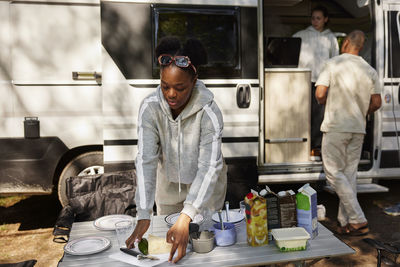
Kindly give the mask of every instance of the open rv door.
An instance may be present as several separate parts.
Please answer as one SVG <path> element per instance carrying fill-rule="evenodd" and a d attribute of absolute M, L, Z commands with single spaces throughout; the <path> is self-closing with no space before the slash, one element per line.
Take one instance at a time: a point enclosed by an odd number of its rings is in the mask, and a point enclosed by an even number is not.
<path fill-rule="evenodd" d="M 283 1 L 267 0 L 257 0 L 258 56 L 260 94 L 259 110 L 260 118 L 258 164 L 259 183 L 288 183 L 326 181 L 321 158 L 315 157 L 310 142 L 310 133 L 319 125 L 312 125 L 310 121 L 313 115 L 310 109 L 312 97 L 310 79 L 310 70 L 301 68 L 291 63 L 271 66 L 270 59 L 272 39 L 282 38 L 291 41 L 293 34 L 309 26 L 312 8 L 316 3 L 309 0 L 287 0 Z M 368 184 L 375 178 L 398 177 L 400 162 L 399 150 L 400 120 L 399 60 L 400 56 L 399 19 L 400 2 L 392 0 L 380 1 L 357 1 L 331 0 L 329 6 L 330 20 L 329 29 L 339 38 L 356 29 L 360 29 L 366 34 L 367 39 L 360 56 L 376 69 L 380 78 L 384 82 L 383 107 L 367 118 L 366 134 L 358 168 L 358 180 Z M 281 48 L 284 52 L 274 55 L 286 58 L 289 52 L 294 54 L 295 47 Z"/>
<path fill-rule="evenodd" d="M 380 5 L 377 5 L 375 10 L 377 25 L 382 27 L 376 31 L 381 33 L 382 45 L 381 51 L 377 49 L 377 63 L 381 65 L 381 68 L 377 67 L 380 71 L 379 75 L 383 79 L 384 85 L 382 97 L 382 140 L 380 164 L 380 168 L 385 172 L 397 172 L 400 165 L 400 147 L 399 143 L 400 133 L 400 59 L 400 1 L 381 1 Z M 383 59 L 379 62 L 379 58 Z"/>
<path fill-rule="evenodd" d="M 302 1 L 296 0 L 286 1 L 258 0 L 258 61 L 259 67 L 260 101 L 259 111 L 260 115 L 259 154 L 258 161 L 259 183 L 278 182 L 289 182 L 287 175 L 291 175 L 290 181 L 294 182 L 296 178 L 292 174 L 297 174 L 299 180 L 310 180 L 310 171 L 314 169 L 313 180 L 318 180 L 322 166 L 321 162 L 310 161 L 311 107 L 311 70 L 297 67 L 298 55 L 300 48 L 300 41 L 290 37 L 294 34 L 288 31 L 277 34 L 274 29 L 275 25 L 271 23 L 270 18 L 280 16 L 282 11 L 291 10 Z M 276 64 L 270 61 L 271 50 L 281 45 L 285 46 L 286 54 L 278 53 L 281 60 Z M 294 63 L 290 61 L 296 59 Z M 309 4 L 306 0 L 305 5 Z M 285 55 L 290 54 L 289 58 Z"/>

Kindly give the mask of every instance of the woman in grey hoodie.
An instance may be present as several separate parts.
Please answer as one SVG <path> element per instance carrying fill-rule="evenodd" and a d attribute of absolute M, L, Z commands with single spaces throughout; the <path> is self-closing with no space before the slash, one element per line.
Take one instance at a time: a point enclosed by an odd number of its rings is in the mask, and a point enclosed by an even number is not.
<path fill-rule="evenodd" d="M 169 261 L 177 262 L 185 256 L 189 232 L 189 224 L 193 219 L 195 215 L 206 209 L 216 210 L 222 208 L 226 192 L 226 169 L 221 150 L 221 142 L 223 126 L 222 114 L 213 99 L 213 93 L 205 87 L 204 83 L 197 79 L 197 71 L 198 65 L 207 63 L 207 55 L 204 48 L 199 41 L 191 39 L 182 47 L 178 39 L 169 37 L 162 39 L 155 51 L 160 65 L 160 78 L 161 82 L 156 91 L 144 99 L 140 107 L 138 121 L 138 152 L 136 160 L 137 186 L 135 199 L 137 207 L 137 224 L 134 231 L 126 242 L 128 248 L 134 247 L 134 242 L 140 240 L 149 227 L 150 223 L 150 217 L 155 200 L 159 216 L 176 212 L 180 213 L 177 221 L 170 229 L 167 234 L 167 242 L 172 243 Z M 173 259 L 176 249 L 179 254 Z"/>

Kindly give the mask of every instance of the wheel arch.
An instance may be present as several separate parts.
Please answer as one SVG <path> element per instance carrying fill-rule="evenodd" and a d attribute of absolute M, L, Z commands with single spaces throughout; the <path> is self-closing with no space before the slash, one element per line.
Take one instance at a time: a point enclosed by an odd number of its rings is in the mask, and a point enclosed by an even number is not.
<path fill-rule="evenodd" d="M 54 173 L 53 180 L 53 191 L 57 192 L 58 180 L 59 182 L 60 175 L 63 170 L 70 161 L 74 158 L 84 153 L 94 151 L 103 151 L 103 145 L 87 145 L 83 146 L 75 147 L 63 154 L 58 163 Z"/>

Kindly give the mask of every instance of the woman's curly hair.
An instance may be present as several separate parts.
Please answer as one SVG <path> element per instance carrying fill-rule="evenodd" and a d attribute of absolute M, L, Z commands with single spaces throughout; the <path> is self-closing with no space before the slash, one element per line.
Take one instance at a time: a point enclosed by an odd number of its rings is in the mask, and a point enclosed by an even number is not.
<path fill-rule="evenodd" d="M 207 53 L 203 45 L 199 40 L 195 39 L 189 39 L 182 45 L 178 38 L 169 36 L 161 39 L 159 43 L 156 48 L 155 53 L 157 59 L 161 54 L 168 54 L 174 56 L 187 56 L 196 69 L 201 65 L 207 64 Z M 184 70 L 192 73 L 192 75 L 196 75 L 195 74 L 192 68 L 181 68 Z"/>

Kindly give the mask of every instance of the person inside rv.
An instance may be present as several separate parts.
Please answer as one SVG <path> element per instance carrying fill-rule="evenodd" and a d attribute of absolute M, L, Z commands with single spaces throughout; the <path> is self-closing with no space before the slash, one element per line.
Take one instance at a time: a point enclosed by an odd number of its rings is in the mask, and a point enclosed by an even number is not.
<path fill-rule="evenodd" d="M 225 199 L 227 184 L 227 170 L 221 150 L 221 142 L 223 126 L 222 114 L 214 99 L 213 93 L 205 87 L 204 83 L 197 79 L 198 66 L 207 63 L 207 54 L 205 49 L 199 41 L 194 39 L 188 39 L 184 45 L 175 37 L 164 37 L 157 46 L 155 52 L 160 68 L 160 84 L 155 91 L 143 100 L 139 110 L 138 125 L 138 152 L 136 160 L 137 180 L 137 188 L 135 198 L 137 209 L 137 223 L 133 232 L 126 242 L 128 248 L 134 247 L 134 243 L 140 240 L 149 227 L 155 200 L 158 215 L 165 215 L 176 213 L 179 217 L 167 233 L 166 241 L 172 244 L 169 260 L 175 263 L 185 256 L 189 232 L 189 224 L 195 216 L 205 210 L 212 211 L 221 209 Z M 176 250 L 178 255 L 173 259 Z"/>
<path fill-rule="evenodd" d="M 329 18 L 328 10 L 322 6 L 317 6 L 312 9 L 311 18 L 311 26 L 294 34 L 293 37 L 300 37 L 302 41 L 299 60 L 299 67 L 311 69 L 312 96 L 315 95 L 315 83 L 326 60 L 339 54 L 339 48 L 337 40 L 335 36 L 330 29 L 326 28 Z M 320 156 L 320 152 L 322 137 L 322 133 L 320 130 L 320 126 L 322 122 L 324 113 L 324 108 L 318 104 L 314 97 L 312 97 L 311 110 L 311 140 L 312 156 Z"/>

